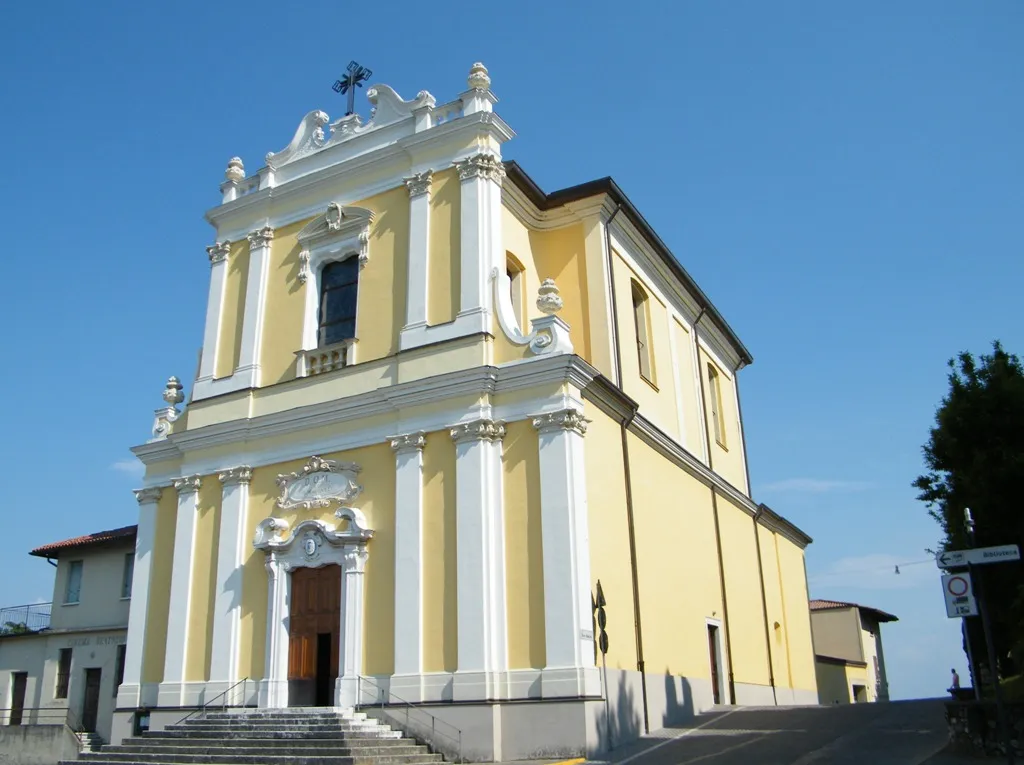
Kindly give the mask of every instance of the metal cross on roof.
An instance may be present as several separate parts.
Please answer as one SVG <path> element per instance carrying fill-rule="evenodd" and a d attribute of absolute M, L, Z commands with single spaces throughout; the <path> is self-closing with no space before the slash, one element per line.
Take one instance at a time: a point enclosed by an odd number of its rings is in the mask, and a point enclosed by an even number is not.
<path fill-rule="evenodd" d="M 368 80 L 372 75 L 372 71 L 360 65 L 354 60 L 348 64 L 345 73 L 342 78 L 336 81 L 333 86 L 333 90 L 338 93 L 343 95 L 347 94 L 347 107 L 346 116 L 350 115 L 354 113 L 354 105 L 355 91 L 356 87 L 362 87 L 362 83 Z"/>

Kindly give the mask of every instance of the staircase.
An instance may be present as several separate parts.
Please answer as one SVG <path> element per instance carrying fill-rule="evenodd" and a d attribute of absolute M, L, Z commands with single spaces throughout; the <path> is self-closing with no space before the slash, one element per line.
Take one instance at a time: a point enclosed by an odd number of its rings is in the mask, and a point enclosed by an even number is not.
<path fill-rule="evenodd" d="M 99 751 L 81 754 L 78 761 L 100 765 L 191 765 L 425 765 L 442 762 L 441 755 L 429 753 L 427 748 L 361 713 L 335 708 L 291 708 L 278 710 L 246 710 L 215 712 L 137 737 L 125 739 L 121 745 L 104 745 Z"/>

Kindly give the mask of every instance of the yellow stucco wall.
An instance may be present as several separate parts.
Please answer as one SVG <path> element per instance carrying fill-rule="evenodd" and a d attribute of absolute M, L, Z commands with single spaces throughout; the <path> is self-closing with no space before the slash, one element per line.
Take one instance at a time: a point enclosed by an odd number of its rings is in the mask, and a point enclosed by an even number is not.
<path fill-rule="evenodd" d="M 769 686 L 767 651 L 765 643 L 760 587 L 758 575 L 754 529 L 752 516 L 720 495 L 718 499 L 719 522 L 729 613 L 729 629 L 735 682 Z"/>
<path fill-rule="evenodd" d="M 635 671 L 637 666 L 632 587 L 620 429 L 620 425 L 593 406 L 588 406 L 585 413 L 591 421 L 584 442 L 588 512 L 592 592 L 596 592 L 596 582 L 600 580 L 608 605 L 606 609 L 610 649 L 607 658 L 607 667 Z"/>
<path fill-rule="evenodd" d="M 796 545 L 782 536 L 775 534 L 775 541 L 785 601 L 789 659 L 793 688 L 812 690 L 816 684 L 813 647 L 810 622 L 804 552 Z"/>
<path fill-rule="evenodd" d="M 746 487 L 746 481 L 740 434 L 740 426 L 732 371 L 724 368 L 708 355 L 704 349 L 700 347 L 699 352 L 700 370 L 706 405 L 706 416 L 709 420 L 708 430 L 711 447 L 711 459 L 714 470 L 734 486 L 744 491 Z M 713 364 L 718 373 L 721 397 L 720 410 L 725 431 L 725 441 L 724 445 L 717 440 L 711 419 L 711 402 L 712 390 L 709 380 L 708 363 Z"/>
<path fill-rule="evenodd" d="M 409 229 L 409 211 L 408 192 L 404 187 L 397 187 L 353 204 L 374 211 L 375 217 L 371 230 L 368 261 L 359 274 L 357 309 L 357 358 L 360 363 L 386 357 L 397 352 L 399 331 L 405 320 Z M 265 386 L 295 378 L 296 351 L 301 347 L 306 290 L 314 288 L 311 280 L 303 284 L 298 280 L 300 247 L 296 236 L 308 220 L 287 225 L 276 231 L 272 242 L 261 355 L 262 377 L 261 384 Z"/>
<path fill-rule="evenodd" d="M 639 411 L 662 430 L 677 440 L 680 436 L 677 413 L 675 387 L 669 341 L 669 324 L 667 310 L 644 277 L 633 270 L 616 252 L 613 260 L 616 303 L 619 332 L 619 350 L 624 391 L 641 405 Z M 647 294 L 650 325 L 650 343 L 653 350 L 652 380 L 648 381 L 641 376 L 637 348 L 637 339 L 633 311 L 631 284 L 633 280 L 637 281 Z"/>
<path fill-rule="evenodd" d="M 169 609 L 171 574 L 177 505 L 176 493 L 171 489 L 163 489 L 156 509 L 155 540 L 152 563 L 147 618 L 146 640 L 144 650 L 142 681 L 146 683 L 156 683 L 162 680 L 166 648 L 167 628 Z"/>
<path fill-rule="evenodd" d="M 706 618 L 723 619 L 710 493 L 706 487 L 631 434 L 629 443 L 633 490 L 637 556 L 645 661 L 648 672 L 711 678 Z M 733 642 L 737 640 L 734 627 Z"/>
<path fill-rule="evenodd" d="M 510 669 L 543 668 L 546 663 L 544 607 L 544 587 L 538 434 L 529 419 L 508 424 L 503 442 L 504 475 L 503 479 L 505 527 L 508 656 Z"/>
<path fill-rule="evenodd" d="M 187 650 L 185 668 L 185 681 L 203 681 L 209 678 L 216 584 L 217 554 L 219 536 L 222 486 L 216 474 L 203 477 L 199 491 L 193 557 L 191 602 L 189 614 Z"/>
<path fill-rule="evenodd" d="M 759 524 L 758 534 L 762 557 L 765 598 L 773 670 L 776 685 L 780 687 L 792 687 L 790 676 L 788 637 L 788 628 L 781 581 L 775 545 L 775 534 Z"/>
<path fill-rule="evenodd" d="M 430 201 L 427 322 L 430 326 L 453 321 L 460 308 L 461 252 L 461 187 L 457 172 L 454 168 L 433 174 Z"/>
<path fill-rule="evenodd" d="M 423 453 L 424 500 L 423 548 L 426 552 L 423 563 L 423 621 L 424 635 L 423 650 L 424 672 L 453 671 L 457 670 L 457 590 L 455 445 L 447 433 L 442 431 L 428 434 Z"/>
<path fill-rule="evenodd" d="M 246 285 L 249 267 L 249 246 L 246 238 L 230 244 L 222 307 L 222 314 L 218 352 L 215 365 L 215 378 L 231 376 L 239 362 L 241 345 Z"/>
<path fill-rule="evenodd" d="M 819 703 L 824 705 L 847 704 L 851 702 L 850 691 L 847 676 L 847 668 L 842 665 L 819 661 L 815 664 Z"/>

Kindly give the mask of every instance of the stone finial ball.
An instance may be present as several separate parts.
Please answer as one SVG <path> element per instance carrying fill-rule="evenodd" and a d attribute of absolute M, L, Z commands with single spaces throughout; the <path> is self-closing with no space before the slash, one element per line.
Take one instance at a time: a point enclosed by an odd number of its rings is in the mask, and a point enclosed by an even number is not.
<path fill-rule="evenodd" d="M 226 180 L 234 182 L 239 182 L 245 178 L 244 166 L 240 157 L 234 157 L 229 160 L 225 175 Z"/>
<path fill-rule="evenodd" d="M 470 70 L 467 82 L 471 89 L 489 89 L 491 81 L 486 68 L 482 63 L 477 62 L 472 65 Z"/>

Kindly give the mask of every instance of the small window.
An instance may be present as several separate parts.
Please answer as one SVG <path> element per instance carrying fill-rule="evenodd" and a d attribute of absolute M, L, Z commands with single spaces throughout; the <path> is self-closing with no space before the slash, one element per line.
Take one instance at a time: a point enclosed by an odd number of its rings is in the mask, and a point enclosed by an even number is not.
<path fill-rule="evenodd" d="M 506 273 L 509 280 L 510 296 L 514 316 L 522 332 L 526 333 L 526 318 L 523 311 L 524 303 L 525 267 L 510 253 L 506 253 Z"/>
<path fill-rule="evenodd" d="M 64 604 L 76 604 L 80 602 L 80 598 L 83 570 L 83 561 L 79 560 L 69 562 L 68 575 L 65 594 Z"/>
<path fill-rule="evenodd" d="M 119 686 L 122 684 L 124 675 L 126 652 L 126 644 L 121 644 L 116 647 L 115 678 L 113 689 L 113 696 L 117 696 Z"/>
<path fill-rule="evenodd" d="M 722 416 L 722 402 L 720 377 L 718 372 L 714 365 L 709 363 L 707 366 L 708 373 L 710 406 L 712 422 L 715 435 L 717 441 L 722 447 L 726 447 L 726 440 L 725 427 Z"/>
<path fill-rule="evenodd" d="M 127 599 L 131 597 L 135 554 L 133 551 L 125 555 L 122 586 L 122 599 Z"/>
<path fill-rule="evenodd" d="M 55 698 L 60 699 L 68 698 L 68 692 L 70 679 L 72 656 L 72 648 L 64 648 L 59 650 L 59 654 L 55 693 Z"/>
<path fill-rule="evenodd" d="M 321 272 L 321 284 L 318 344 L 324 346 L 355 338 L 355 331 L 359 262 L 358 256 L 352 255 L 344 260 L 327 264 Z"/>
<path fill-rule="evenodd" d="M 653 358 L 653 351 L 650 340 L 650 325 L 648 295 L 638 283 L 634 281 L 631 284 L 633 312 L 640 374 L 647 381 L 654 385 Z"/>

